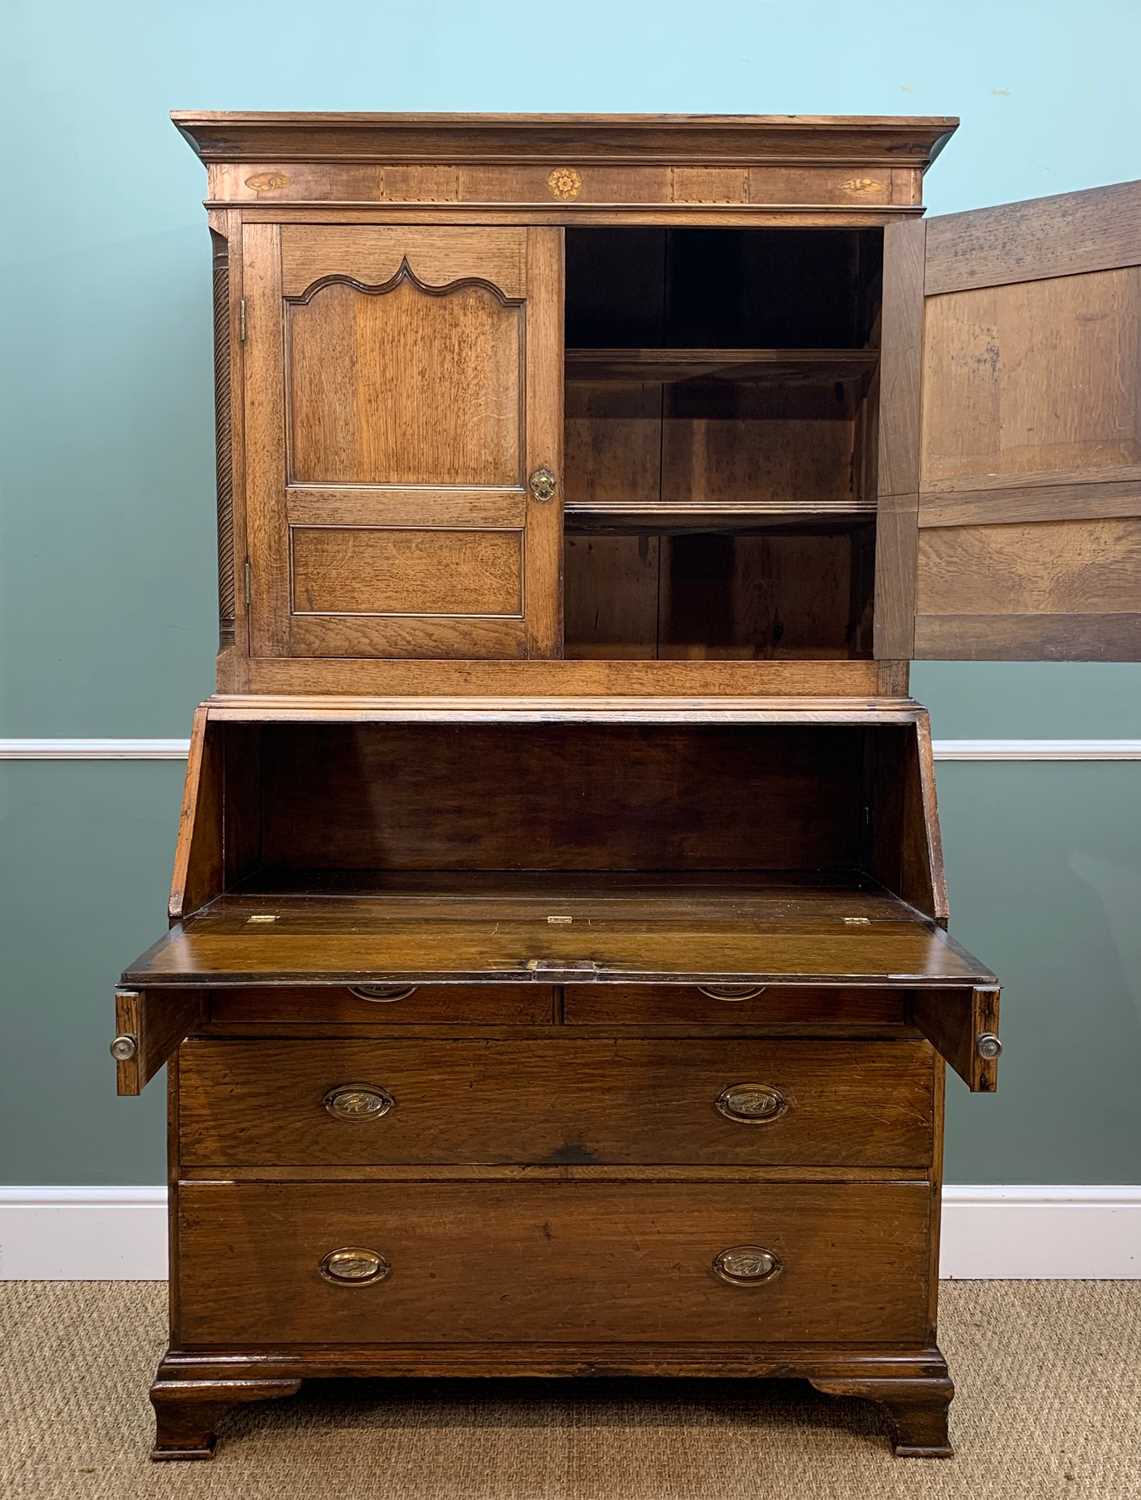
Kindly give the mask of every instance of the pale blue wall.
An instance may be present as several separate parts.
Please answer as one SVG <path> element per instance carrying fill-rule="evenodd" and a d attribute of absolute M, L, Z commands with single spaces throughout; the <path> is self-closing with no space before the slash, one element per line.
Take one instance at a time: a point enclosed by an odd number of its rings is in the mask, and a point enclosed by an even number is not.
<path fill-rule="evenodd" d="M 570 8 L 500 0 L 373 4 L 69 3 L 10 0 L 3 32 L 5 191 L 0 552 L 0 736 L 177 736 L 187 733 L 191 706 L 210 690 L 215 629 L 209 258 L 201 167 L 164 118 L 171 107 L 670 111 L 959 114 L 965 123 L 927 180 L 934 213 L 1141 176 L 1137 59 L 1141 54 L 1141 7 L 1132 0 L 919 6 L 912 3 L 581 3 Z M 965 1100 L 953 1089 L 948 1176 L 957 1181 L 1104 1181 L 1136 1178 L 1141 1022 L 1134 932 L 1141 881 L 1138 817 L 1141 766 L 951 766 L 940 776 L 957 933 L 1008 980 L 1004 1092 L 995 1100 Z M 12 765 L 0 776 L 0 830 L 8 890 L 1 908 L 5 1050 L 0 1180 L 46 1182 L 148 1181 L 160 1176 L 161 1101 L 114 1102 L 105 1049 L 115 971 L 161 928 L 181 771 L 176 765 Z M 1141 667 L 934 664 L 917 669 L 914 681 L 944 737 L 1141 736 Z"/>

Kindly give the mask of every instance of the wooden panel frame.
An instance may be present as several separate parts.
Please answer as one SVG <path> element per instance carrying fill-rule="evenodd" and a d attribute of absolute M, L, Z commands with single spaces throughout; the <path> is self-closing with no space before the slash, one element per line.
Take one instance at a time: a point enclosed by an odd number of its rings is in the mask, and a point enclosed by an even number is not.
<path fill-rule="evenodd" d="M 946 929 L 949 912 L 936 794 L 933 747 L 928 713 L 920 710 L 913 729 L 900 731 L 904 738 L 896 758 L 875 746 L 873 733 L 868 735 L 867 798 L 869 813 L 867 868 L 876 879 Z"/>
<path fill-rule="evenodd" d="M 422 231 L 416 235 L 412 260 L 407 262 L 408 241 L 405 227 L 350 227 L 334 222 L 297 231 L 296 226 L 283 225 L 281 237 L 282 296 L 288 301 L 300 302 L 309 298 L 317 285 L 327 279 L 327 265 L 353 265 L 352 280 L 371 286 L 383 286 L 399 277 L 406 260 L 410 276 L 421 285 L 439 290 L 461 281 L 478 280 L 494 288 L 501 299 L 514 304 L 526 296 L 528 246 L 526 229 L 498 229 L 493 239 L 478 228 L 446 226 L 438 232 Z M 471 267 L 478 260 L 481 270 L 474 276 Z"/>
<path fill-rule="evenodd" d="M 374 722 L 409 723 L 432 721 L 455 723 L 574 722 L 796 724 L 915 724 L 927 712 L 913 699 L 896 696 L 867 700 L 862 696 L 793 695 L 785 684 L 779 693 L 712 697 L 690 694 L 685 696 L 569 693 L 513 696 L 484 694 L 400 694 L 384 696 L 339 694 L 215 695 L 203 705 L 211 723 L 335 722 Z"/>
<path fill-rule="evenodd" d="M 256 793 L 260 773 L 261 727 L 257 720 L 228 728 L 223 734 L 212 720 L 208 703 L 195 711 L 183 789 L 176 850 L 168 904 L 168 918 L 172 925 L 205 906 L 224 890 L 235 887 L 260 860 L 261 828 Z"/>
<path fill-rule="evenodd" d="M 874 624 L 874 653 L 877 658 L 907 660 L 914 654 L 920 413 L 926 224 L 923 220 L 890 225 L 884 231 L 880 367 L 878 389 L 878 439 L 875 472 L 877 511 Z"/>
<path fill-rule="evenodd" d="M 935 217 L 928 220 L 925 295 L 1054 278 L 1137 263 L 1141 238 L 1141 182 L 1131 182 Z"/>
<path fill-rule="evenodd" d="M 260 661 L 342 658 L 486 658 L 556 657 L 562 650 L 562 494 L 542 503 L 526 491 L 526 475 L 543 465 L 562 472 L 562 233 L 556 229 L 480 229 L 451 225 L 444 229 L 347 228 L 338 222 L 300 234 L 281 223 L 253 225 L 245 236 L 245 426 L 251 437 L 247 455 L 248 492 L 263 499 L 249 515 L 250 651 Z M 497 293 L 524 308 L 520 330 L 521 422 L 518 488 L 491 493 L 444 487 L 444 519 L 467 530 L 475 522 L 491 529 L 521 531 L 523 596 L 519 610 L 488 617 L 431 613 L 294 613 L 292 609 L 292 526 L 330 520 L 320 507 L 323 496 L 332 497 L 331 513 L 340 524 L 407 527 L 423 521 L 424 487 L 287 484 L 281 471 L 281 434 L 289 434 L 281 351 L 285 344 L 285 303 L 307 293 L 332 250 L 346 238 L 353 255 L 364 255 L 385 286 L 407 274 L 418 282 L 421 260 L 428 290 L 472 280 L 458 275 L 479 248 L 494 261 Z M 219 682 L 249 671 L 235 651 L 219 662 Z M 423 254 L 411 272 L 404 254 L 411 233 Z M 288 501 L 287 525 L 281 525 L 280 505 L 264 500 L 283 491 Z M 467 498 L 474 498 L 474 514 L 462 510 Z"/>
<path fill-rule="evenodd" d="M 1140 420 L 1131 433 L 1121 432 L 1122 459 L 1084 468 L 1046 467 L 1053 455 L 1043 451 L 1039 469 L 1022 471 L 977 463 L 956 476 L 944 467 L 920 479 L 914 545 L 914 657 L 952 659 L 1141 660 L 1141 424 Z M 926 221 L 927 377 L 932 376 L 932 299 L 959 299 L 946 305 L 967 319 L 975 299 L 994 289 L 1026 287 L 1030 306 L 1019 309 L 1025 322 L 1061 329 L 1055 360 L 1073 359 L 1072 379 L 1092 402 L 1098 393 L 1093 371 L 1105 365 L 1089 342 L 1114 306 L 1141 319 L 1141 181 L 1000 206 Z M 977 378 L 998 383 L 1005 344 L 989 330 L 997 308 L 978 310 L 979 331 L 959 353 L 955 391 L 963 392 L 967 356 L 990 362 Z M 1126 345 L 1119 349 L 1120 367 L 1102 369 L 1118 414 L 1141 409 L 1141 358 Z M 1103 435 L 1099 427 L 1085 438 L 1085 451 Z M 1085 292 L 1082 278 L 1101 277 L 1100 285 Z M 1040 415 L 1048 422 L 1051 407 L 1046 401 Z M 1009 311 L 1017 335 L 1023 324 Z"/>
<path fill-rule="evenodd" d="M 368 236 L 369 229 L 347 230 L 344 260 L 325 260 L 324 265 L 344 268 L 316 278 L 306 292 L 284 296 L 285 472 L 286 508 L 294 490 L 339 488 L 376 502 L 375 519 L 383 523 L 388 488 L 423 487 L 426 501 L 433 491 L 483 487 L 505 496 L 522 493 L 525 481 L 524 426 L 528 416 L 524 393 L 524 367 L 529 355 L 524 297 L 507 294 L 489 275 L 458 276 L 440 284 L 420 277 L 417 243 L 425 234 L 438 241 L 441 232 L 410 227 L 399 232 L 408 250 L 394 274 L 377 281 L 365 255 L 352 253 L 351 235 Z M 417 402 L 397 407 L 426 375 L 434 384 L 420 394 L 434 418 L 426 431 L 416 422 Z M 494 404 L 503 423 L 487 421 L 479 434 L 466 431 L 464 409 L 477 406 L 486 420 Z M 389 449 L 381 461 L 367 450 L 371 433 L 383 434 Z M 400 452 L 408 436 L 432 447 L 414 458 Z M 369 357 L 362 356 L 359 320 L 372 320 Z M 388 385 L 377 409 L 369 383 L 370 372 Z M 451 358 L 431 358 L 431 344 L 438 337 Z M 373 339 L 395 339 L 383 358 Z M 489 236 L 515 238 L 509 230 L 484 232 Z M 479 255 L 469 263 L 492 273 Z M 444 438 L 447 422 L 458 419 L 458 425 Z M 470 401 L 471 394 L 489 395 L 490 401 Z M 347 417 L 351 430 L 336 430 Z M 321 234 L 315 225 L 299 233 Z"/>
<path fill-rule="evenodd" d="M 246 445 L 247 524 L 249 557 L 256 564 L 247 571 L 250 648 L 252 656 L 284 657 L 289 651 L 289 562 L 288 529 L 278 521 L 275 506 L 254 503 L 254 497 L 276 495 L 286 483 L 278 445 L 286 430 L 282 365 L 284 342 L 284 311 L 281 266 L 281 226 L 275 223 L 243 226 L 243 249 L 246 329 L 253 335 L 246 346 L 244 382 Z"/>
<path fill-rule="evenodd" d="M 244 205 L 265 204 L 482 204 L 493 210 L 522 203 L 543 204 L 561 200 L 572 214 L 587 206 L 618 202 L 671 204 L 683 207 L 764 207 L 784 204 L 835 211 L 842 209 L 911 209 L 919 203 L 922 170 L 914 166 L 812 164 L 712 166 L 587 161 L 580 157 L 575 168 L 530 161 L 490 163 L 451 162 L 362 164 L 354 162 L 271 162 L 211 164 L 209 171 L 210 200 Z"/>
<path fill-rule="evenodd" d="M 687 696 L 702 704 L 750 695 L 845 696 L 854 701 L 907 698 L 909 673 L 907 661 L 841 660 L 712 661 L 545 659 L 495 662 L 468 659 L 420 660 L 248 658 L 232 652 L 218 661 L 218 692 L 221 696 L 308 697 L 333 695 L 389 697 L 433 693 L 454 697 L 485 696 L 522 703 L 537 697 L 574 698 L 616 696 L 628 699 Z"/>
<path fill-rule="evenodd" d="M 172 924 L 199 908 L 223 889 L 223 775 L 219 736 L 210 730 L 207 705 L 200 705 L 194 716 L 180 811 L 174 865 L 168 907 L 169 918 Z"/>
<path fill-rule="evenodd" d="M 291 519 L 291 618 L 420 618 L 440 612 L 449 619 L 523 619 L 523 536 L 520 529 L 401 525 L 393 526 L 384 523 L 307 525 Z"/>
<path fill-rule="evenodd" d="M 557 227 L 876 228 L 923 214 L 922 206 L 913 199 L 906 206 L 869 209 L 843 205 L 737 205 L 624 203 L 618 206 L 565 203 L 553 206 L 513 204 L 340 204 L 336 205 L 288 204 L 239 207 L 243 223 L 325 224 L 334 211 L 340 224 L 386 224 Z M 232 206 L 211 202 L 211 208 Z"/>

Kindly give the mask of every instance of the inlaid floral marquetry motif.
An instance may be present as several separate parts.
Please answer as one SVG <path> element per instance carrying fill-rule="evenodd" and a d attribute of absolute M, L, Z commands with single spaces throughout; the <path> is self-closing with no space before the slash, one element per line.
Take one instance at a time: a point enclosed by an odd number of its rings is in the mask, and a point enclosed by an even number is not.
<path fill-rule="evenodd" d="M 560 167 L 552 170 L 548 176 L 547 182 L 553 196 L 558 199 L 565 200 L 577 198 L 582 189 L 582 179 L 578 171 L 569 167 Z"/>
<path fill-rule="evenodd" d="M 286 174 L 279 172 L 265 172 L 253 175 L 245 179 L 245 185 L 256 193 L 282 189 L 288 185 L 289 179 Z"/>

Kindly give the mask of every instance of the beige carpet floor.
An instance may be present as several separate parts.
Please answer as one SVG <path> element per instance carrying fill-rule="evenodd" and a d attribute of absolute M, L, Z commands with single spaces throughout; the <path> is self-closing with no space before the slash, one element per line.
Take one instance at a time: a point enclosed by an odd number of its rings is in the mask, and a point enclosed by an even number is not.
<path fill-rule="evenodd" d="M 893 1460 L 872 1405 L 821 1398 L 799 1383 L 597 1381 L 311 1383 L 295 1398 L 237 1409 L 227 1418 L 213 1463 L 149 1464 L 151 1425 L 146 1389 L 163 1341 L 165 1287 L 152 1283 L 0 1283 L 0 1493 L 4 1500 L 122 1500 L 126 1497 L 224 1497 L 228 1500 L 679 1500 L 904 1500 L 908 1497 L 989 1500 L 1141 1500 L 1141 1282 L 949 1283 L 943 1293 L 942 1343 L 959 1387 L 951 1422 L 958 1455 L 951 1461 Z"/>

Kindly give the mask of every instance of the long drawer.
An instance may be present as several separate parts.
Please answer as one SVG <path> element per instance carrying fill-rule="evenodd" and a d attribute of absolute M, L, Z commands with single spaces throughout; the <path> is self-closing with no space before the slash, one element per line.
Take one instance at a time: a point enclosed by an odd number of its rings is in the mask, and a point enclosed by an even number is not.
<path fill-rule="evenodd" d="M 183 1045 L 180 1060 L 181 1161 L 186 1165 L 583 1164 L 755 1164 L 923 1166 L 932 1160 L 933 1066 L 927 1044 L 917 1040 L 684 1039 L 427 1041 L 387 1039 L 195 1039 Z"/>
<path fill-rule="evenodd" d="M 410 1184 L 187 1183 L 179 1186 L 178 1339 L 182 1344 L 400 1343 L 629 1341 L 914 1340 L 925 1335 L 930 1193 L 922 1182 L 838 1185 L 550 1183 Z"/>

